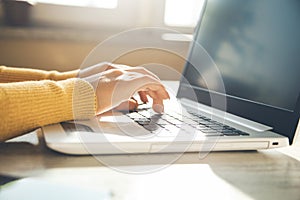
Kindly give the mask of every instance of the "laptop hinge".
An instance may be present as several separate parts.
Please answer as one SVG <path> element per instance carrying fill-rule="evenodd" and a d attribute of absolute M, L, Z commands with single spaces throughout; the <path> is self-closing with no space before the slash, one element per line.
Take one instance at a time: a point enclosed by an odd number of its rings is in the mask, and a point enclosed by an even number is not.
<path fill-rule="evenodd" d="M 235 124 L 246 127 L 250 129 L 258 132 L 262 132 L 270 130 L 274 129 L 273 128 L 269 126 L 253 121 L 234 115 L 211 107 L 206 105 L 195 102 L 185 98 L 181 98 L 183 99 L 180 99 L 182 104 L 185 106 L 195 109 L 196 108 L 201 112 L 203 112 L 209 115 L 215 116 L 215 117 L 223 119 L 224 121 L 228 121 Z"/>

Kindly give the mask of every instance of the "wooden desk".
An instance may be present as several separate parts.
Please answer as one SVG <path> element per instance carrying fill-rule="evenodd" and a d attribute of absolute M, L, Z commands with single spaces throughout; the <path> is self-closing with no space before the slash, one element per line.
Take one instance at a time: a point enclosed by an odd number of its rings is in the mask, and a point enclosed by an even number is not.
<path fill-rule="evenodd" d="M 57 185 L 64 184 L 96 190 L 107 190 L 113 194 L 112 199 L 217 199 L 277 199 L 300 199 L 300 145 L 299 138 L 294 146 L 276 150 L 229 152 L 214 152 L 200 158 L 198 153 L 184 153 L 170 165 L 166 166 L 164 160 L 168 159 L 177 158 L 178 154 L 160 154 L 122 155 L 91 157 L 93 156 L 70 156 L 57 153 L 46 148 L 41 132 L 38 130 L 14 141 L 0 144 L 0 179 L 2 184 L 16 179 L 46 181 Z M 110 166 L 105 166 L 100 160 L 110 160 Z M 149 174 L 148 169 L 157 169 Z M 140 172 L 138 175 L 130 172 Z"/>
<path fill-rule="evenodd" d="M 117 164 L 113 166 L 105 166 L 94 157 L 88 156 L 70 156 L 57 153 L 45 147 L 40 131 L 30 134 L 30 140 L 38 135 L 40 140 L 38 144 L 33 144 L 21 142 L 0 143 L 0 173 L 3 182 L 26 177 L 32 180 L 46 180 L 58 184 L 65 184 L 89 188 L 94 190 L 103 189 L 108 190 L 114 194 L 113 199 L 161 199 L 188 199 L 211 198 L 234 199 L 300 199 L 300 156 L 292 152 L 300 153 L 300 145 L 279 150 L 274 150 L 239 152 L 216 152 L 208 154 L 205 158 L 199 158 L 199 153 L 185 153 L 170 166 L 162 165 L 163 169 L 150 173 L 133 174 L 121 172 L 120 170 L 128 171 L 143 170 L 150 166 L 158 166 L 164 163 L 164 159 L 176 157 L 176 154 L 132 155 L 102 156 L 108 159 L 115 160 Z M 286 155 L 284 151 L 295 156 L 294 158 Z"/>

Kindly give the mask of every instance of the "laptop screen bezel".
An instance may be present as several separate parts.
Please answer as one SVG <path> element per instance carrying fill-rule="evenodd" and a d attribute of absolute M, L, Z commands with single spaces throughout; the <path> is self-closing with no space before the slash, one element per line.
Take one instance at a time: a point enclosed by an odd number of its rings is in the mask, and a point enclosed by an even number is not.
<path fill-rule="evenodd" d="M 289 138 L 290 145 L 292 144 L 296 130 L 299 121 L 300 113 L 300 96 L 298 95 L 297 103 L 293 111 L 282 109 L 276 107 L 247 100 L 236 97 L 218 93 L 210 92 L 206 88 L 193 87 L 193 90 L 195 93 L 199 103 L 210 106 L 211 98 L 225 98 L 226 102 L 226 112 L 260 123 L 273 127 L 273 131 Z M 186 83 L 186 79 L 187 69 L 192 66 L 188 61 L 190 60 L 194 49 L 196 45 L 196 41 L 193 40 L 191 43 L 189 52 L 188 56 L 183 72 L 180 82 L 179 89 L 178 88 L 177 98 L 185 98 L 190 99 L 190 94 L 187 89 L 188 85 Z M 194 36 L 195 39 L 198 35 L 201 28 L 201 21 L 205 13 L 205 9 L 207 4 L 209 0 L 205 0 L 203 8 L 201 12 Z M 216 107 L 218 109 L 224 109 Z"/>

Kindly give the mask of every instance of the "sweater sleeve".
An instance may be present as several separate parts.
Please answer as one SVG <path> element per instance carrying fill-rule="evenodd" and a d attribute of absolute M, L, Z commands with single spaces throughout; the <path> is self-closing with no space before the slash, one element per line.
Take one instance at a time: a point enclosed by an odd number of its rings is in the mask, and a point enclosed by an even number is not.
<path fill-rule="evenodd" d="M 69 80 L 57 81 L 46 80 L 40 81 L 32 81 L 12 83 L 0 83 L 0 141 L 4 141 L 10 138 L 16 137 L 41 126 L 45 125 L 73 119 L 87 119 L 92 117 L 95 115 L 96 105 L 96 99 L 94 91 L 91 85 L 87 82 L 80 79 L 74 78 Z"/>
<path fill-rule="evenodd" d="M 26 81 L 47 80 L 56 80 L 54 81 L 64 80 L 70 78 L 75 78 L 78 74 L 79 70 L 70 71 L 66 72 L 50 71 L 41 70 L 25 68 L 16 68 L 12 67 L 0 66 L 0 83 L 4 83 L 15 82 Z"/>

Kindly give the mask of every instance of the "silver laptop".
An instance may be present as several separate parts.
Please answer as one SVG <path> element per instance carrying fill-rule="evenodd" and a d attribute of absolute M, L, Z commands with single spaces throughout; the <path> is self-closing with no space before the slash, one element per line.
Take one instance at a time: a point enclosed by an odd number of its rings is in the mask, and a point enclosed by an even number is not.
<path fill-rule="evenodd" d="M 299 94 L 300 78 L 300 60 L 299 53 L 300 43 L 299 8 L 300 4 L 298 0 L 252 0 L 248 1 L 232 0 L 207 0 L 202 10 L 201 15 L 182 76 L 176 96 L 165 102 L 165 114 L 154 113 L 149 104 L 141 104 L 137 110 L 125 113 L 119 112 L 111 112 L 88 121 L 70 121 L 42 127 L 47 146 L 56 151 L 69 154 L 121 154 L 144 153 L 183 152 L 199 152 L 267 149 L 287 146 L 293 142 L 300 115 L 300 101 Z"/>

